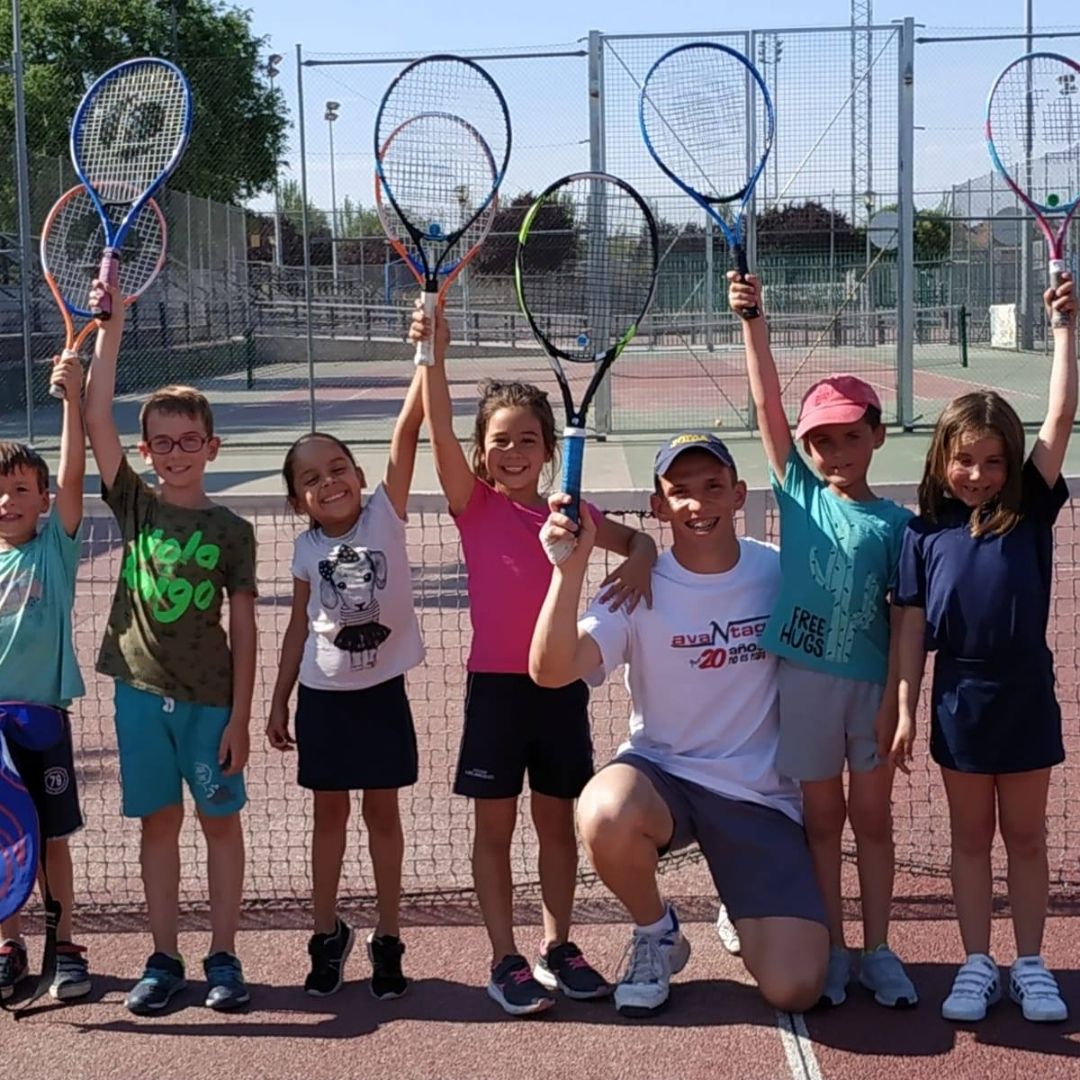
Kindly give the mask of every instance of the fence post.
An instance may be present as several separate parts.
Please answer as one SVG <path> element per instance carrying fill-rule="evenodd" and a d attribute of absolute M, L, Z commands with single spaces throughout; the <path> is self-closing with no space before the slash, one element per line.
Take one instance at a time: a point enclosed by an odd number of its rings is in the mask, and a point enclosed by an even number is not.
<path fill-rule="evenodd" d="M 308 195 L 306 157 L 306 140 L 304 112 L 302 45 L 296 43 L 298 106 L 298 122 L 300 146 L 301 186 L 301 215 L 303 250 L 304 291 L 306 323 L 305 343 L 309 384 L 309 422 L 311 431 L 316 431 L 314 353 L 312 316 L 312 289 L 309 233 Z"/>
<path fill-rule="evenodd" d="M 900 28 L 898 75 L 898 240 L 897 263 L 898 284 L 897 339 L 897 419 L 902 428 L 910 430 L 914 423 L 913 371 L 914 367 L 914 188 L 913 184 L 914 120 L 914 19 L 906 16 Z"/>
<path fill-rule="evenodd" d="M 18 0 L 13 0 L 12 7 L 13 40 L 12 65 L 16 137 L 17 203 L 19 235 L 20 291 L 26 415 L 26 440 L 32 444 L 34 437 L 33 347 L 31 324 L 31 283 L 32 265 L 29 175 L 24 94 L 20 7 Z"/>
<path fill-rule="evenodd" d="M 590 170 L 594 172 L 605 172 L 604 97 L 604 39 L 600 31 L 590 30 L 588 38 L 588 87 Z M 612 400 L 611 389 L 612 381 L 609 376 L 602 381 L 595 396 L 592 412 L 597 436 L 602 440 L 612 429 Z"/>

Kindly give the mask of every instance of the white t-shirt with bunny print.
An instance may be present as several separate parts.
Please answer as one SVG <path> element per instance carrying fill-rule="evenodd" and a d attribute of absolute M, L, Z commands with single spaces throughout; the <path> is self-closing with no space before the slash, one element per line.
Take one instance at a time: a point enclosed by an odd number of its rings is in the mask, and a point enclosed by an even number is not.
<path fill-rule="evenodd" d="M 330 538 L 318 527 L 307 530 L 296 538 L 291 574 L 311 587 L 307 611 L 309 628 L 299 673 L 300 684 L 313 689 L 343 691 L 367 688 L 399 676 L 424 661 L 424 646 L 415 612 L 404 522 L 397 514 L 382 484 L 372 492 L 356 524 L 348 533 Z"/>

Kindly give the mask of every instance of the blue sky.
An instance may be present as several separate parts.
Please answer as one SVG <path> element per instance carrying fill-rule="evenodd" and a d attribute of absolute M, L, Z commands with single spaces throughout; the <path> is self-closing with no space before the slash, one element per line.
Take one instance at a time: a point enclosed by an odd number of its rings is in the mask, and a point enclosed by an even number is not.
<path fill-rule="evenodd" d="M 295 44 L 301 42 L 305 57 L 376 54 L 416 56 L 432 52 L 554 46 L 573 49 L 591 28 L 614 34 L 709 31 L 847 25 L 849 0 L 812 0 L 814 18 L 808 21 L 806 0 L 773 0 L 735 21 L 724 6 L 691 0 L 671 4 L 633 0 L 548 0 L 536 5 L 507 5 L 488 0 L 378 4 L 365 0 L 250 0 L 255 33 L 270 37 L 270 50 L 286 56 L 279 82 L 296 116 Z M 848 36 L 814 39 L 790 34 L 775 73 L 777 133 L 772 169 L 763 194 L 850 201 L 850 144 L 844 100 L 850 88 Z M 935 205 L 952 185 L 990 170 L 981 133 L 985 96 L 995 73 L 1023 49 L 1020 42 L 920 45 L 916 51 L 916 183 L 920 205 Z M 585 63 L 578 58 L 545 61 L 493 62 L 488 66 L 511 102 L 515 141 L 506 190 L 535 189 L 559 174 L 588 166 Z M 330 159 L 323 107 L 327 98 L 341 102 L 341 118 L 334 127 L 337 205 L 346 193 L 363 204 L 371 204 L 372 128 L 377 100 L 397 69 L 396 65 L 304 68 L 309 192 L 316 205 L 330 208 Z M 609 81 L 608 167 L 649 193 L 659 175 L 643 152 L 633 119 L 633 81 L 668 44 L 616 43 L 620 58 Z M 875 23 L 881 25 L 910 14 L 928 35 L 978 27 L 1020 30 L 1024 0 L 875 0 Z M 895 159 L 895 76 L 884 58 L 874 92 L 875 189 L 887 203 Z M 1044 1 L 1035 5 L 1036 26 L 1062 23 L 1061 14 Z M 298 175 L 298 136 L 294 129 L 288 159 L 294 175 Z M 1079 39 L 1045 43 L 1064 52 L 1080 52 Z"/>

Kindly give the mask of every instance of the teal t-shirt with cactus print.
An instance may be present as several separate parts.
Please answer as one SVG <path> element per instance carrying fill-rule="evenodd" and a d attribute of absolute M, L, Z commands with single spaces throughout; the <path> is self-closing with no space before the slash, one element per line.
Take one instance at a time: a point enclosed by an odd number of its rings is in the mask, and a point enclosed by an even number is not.
<path fill-rule="evenodd" d="M 780 593 L 761 640 L 764 649 L 808 668 L 859 681 L 885 683 L 887 675 L 889 644 L 889 594 L 895 587 L 903 533 L 912 512 L 885 498 L 863 503 L 845 500 L 832 493 L 793 446 L 782 484 L 769 472 L 779 509 L 781 576 Z"/>

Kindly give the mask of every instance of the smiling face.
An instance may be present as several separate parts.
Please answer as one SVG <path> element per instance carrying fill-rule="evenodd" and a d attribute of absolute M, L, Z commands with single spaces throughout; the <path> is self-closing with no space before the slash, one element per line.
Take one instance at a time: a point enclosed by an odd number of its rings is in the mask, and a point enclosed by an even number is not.
<path fill-rule="evenodd" d="M 658 519 L 669 524 L 672 529 L 674 548 L 688 550 L 707 549 L 734 535 L 734 515 L 743 506 L 746 496 L 746 484 L 736 479 L 735 473 L 709 452 L 690 449 L 680 454 L 656 483 L 658 490 L 652 497 L 652 509 Z"/>
<path fill-rule="evenodd" d="M 961 433 L 952 449 L 946 464 L 946 486 L 950 494 L 969 508 L 978 507 L 997 497 L 1003 490 L 1009 478 L 1007 453 L 1004 442 L 1000 436 L 992 432 L 969 431 Z"/>
<path fill-rule="evenodd" d="M 26 543 L 36 535 L 39 517 L 49 509 L 49 496 L 47 488 L 42 487 L 40 475 L 36 469 L 28 465 L 14 465 L 8 472 L 0 474 L 0 547 L 16 547 Z"/>
<path fill-rule="evenodd" d="M 333 439 L 316 436 L 304 440 L 290 452 L 289 477 L 290 501 L 297 512 L 307 515 L 329 535 L 339 535 L 352 527 L 361 513 L 364 476 L 343 446 Z"/>
<path fill-rule="evenodd" d="M 545 443 L 541 422 L 532 408 L 525 406 L 507 406 L 495 410 L 488 420 L 484 436 L 484 462 L 487 473 L 496 489 L 512 497 L 527 499 L 536 497 L 544 467 L 552 457 Z"/>
<path fill-rule="evenodd" d="M 196 417 L 177 412 L 165 412 L 151 408 L 144 416 L 144 438 L 138 445 L 144 459 L 154 470 L 164 488 L 187 492 L 201 490 L 207 465 L 216 458 L 221 440 L 208 434 L 204 421 Z"/>

